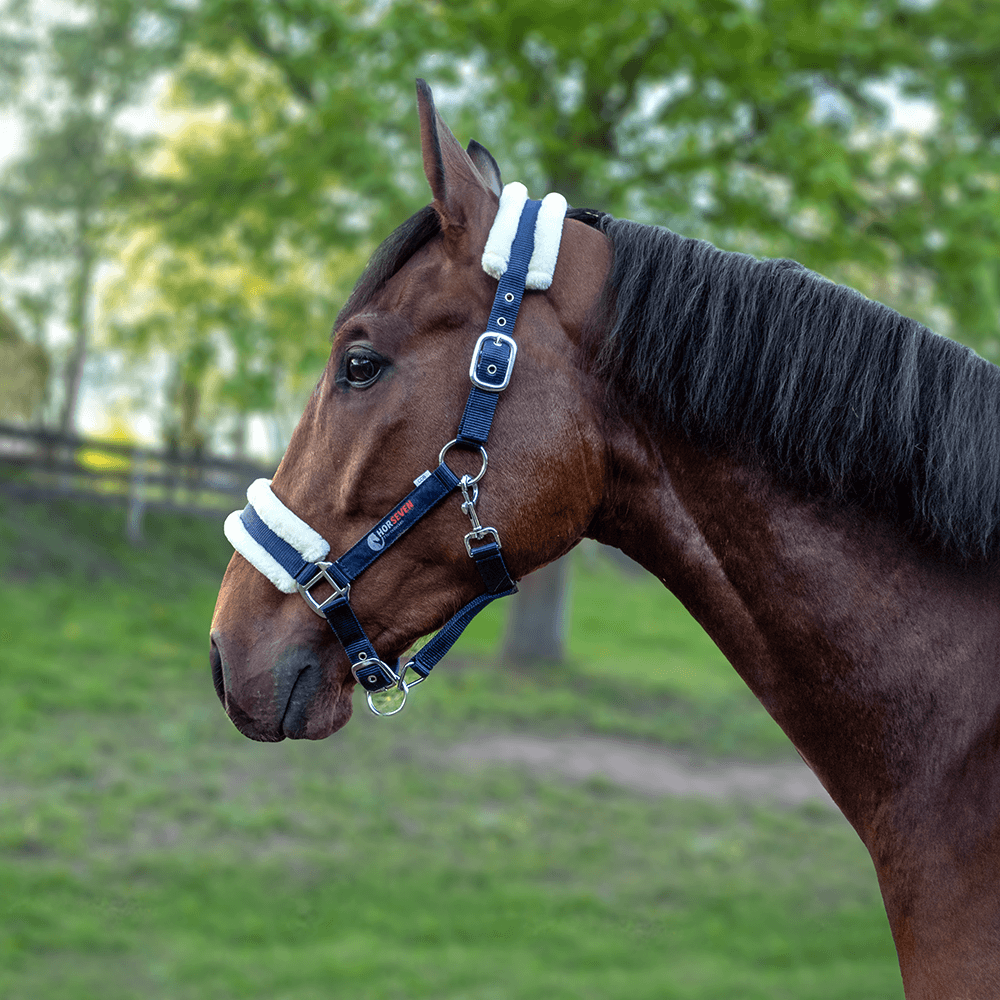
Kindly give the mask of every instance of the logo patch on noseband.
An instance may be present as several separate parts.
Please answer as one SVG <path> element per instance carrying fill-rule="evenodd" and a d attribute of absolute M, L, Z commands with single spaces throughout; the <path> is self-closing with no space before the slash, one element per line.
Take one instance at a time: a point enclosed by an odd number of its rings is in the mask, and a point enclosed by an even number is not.
<path fill-rule="evenodd" d="M 381 551 L 385 545 L 384 537 L 392 530 L 397 527 L 406 515 L 415 508 L 412 501 L 407 501 L 369 534 L 367 538 L 367 545 L 374 551 Z"/>

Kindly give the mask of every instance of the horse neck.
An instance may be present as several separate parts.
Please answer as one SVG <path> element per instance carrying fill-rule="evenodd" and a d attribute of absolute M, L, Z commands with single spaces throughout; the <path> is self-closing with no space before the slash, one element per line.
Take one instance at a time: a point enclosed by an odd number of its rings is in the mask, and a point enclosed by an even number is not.
<path fill-rule="evenodd" d="M 859 510 L 798 496 L 778 484 L 763 465 L 722 455 L 709 457 L 671 430 L 652 433 L 621 422 L 610 430 L 611 486 L 591 532 L 600 540 L 619 547 L 655 575 L 687 606 L 789 737 L 867 842 L 876 822 L 881 802 L 911 781 L 933 782 L 936 772 L 993 726 L 999 705 L 994 683 L 1000 635 L 992 609 L 998 597 L 997 574 L 988 567 L 967 568 L 934 556 L 909 541 L 897 526 Z M 939 757 L 926 751 L 935 740 L 942 747 Z"/>

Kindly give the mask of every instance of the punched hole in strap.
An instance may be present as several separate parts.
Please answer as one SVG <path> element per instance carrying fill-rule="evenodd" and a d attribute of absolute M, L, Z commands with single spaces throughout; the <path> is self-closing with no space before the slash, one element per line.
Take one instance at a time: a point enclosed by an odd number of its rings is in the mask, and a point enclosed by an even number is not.
<path fill-rule="evenodd" d="M 473 352 L 469 373 L 472 384 L 483 391 L 498 393 L 509 385 L 517 352 L 516 342 L 510 337 L 504 334 L 486 332 L 479 337 Z"/>

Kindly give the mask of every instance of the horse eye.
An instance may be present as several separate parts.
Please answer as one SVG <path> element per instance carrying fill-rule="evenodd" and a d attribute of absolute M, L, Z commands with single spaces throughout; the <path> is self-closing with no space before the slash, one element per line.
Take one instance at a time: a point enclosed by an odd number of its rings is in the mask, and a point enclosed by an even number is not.
<path fill-rule="evenodd" d="M 358 351 L 350 352 L 345 360 L 344 372 L 345 378 L 349 385 L 354 388 L 366 388 L 378 379 L 383 369 L 383 362 L 379 357 L 367 351 Z"/>

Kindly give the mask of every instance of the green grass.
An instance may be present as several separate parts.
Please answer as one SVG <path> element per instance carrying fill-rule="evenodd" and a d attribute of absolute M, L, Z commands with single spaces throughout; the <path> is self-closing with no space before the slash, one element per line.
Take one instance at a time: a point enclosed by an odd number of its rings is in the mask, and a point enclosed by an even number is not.
<path fill-rule="evenodd" d="M 253 744 L 239 736 L 220 710 L 208 676 L 206 627 L 227 551 L 216 526 L 151 517 L 147 548 L 135 553 L 120 539 L 120 512 L 7 505 L 0 518 L 0 649 L 0 995 L 7 1000 L 154 998 L 527 1000 L 531 998 L 899 998 L 903 993 L 868 856 L 842 818 L 816 807 L 791 810 L 637 796 L 600 781 L 573 785 L 503 767 L 469 768 L 445 754 L 446 747 L 483 731 L 605 732 L 684 746 L 702 755 L 743 750 L 757 759 L 787 755 L 786 743 L 707 640 L 652 579 L 621 577 L 612 566 L 583 557 L 575 566 L 570 665 L 556 669 L 511 671 L 487 660 L 502 623 L 498 616 L 481 623 L 394 720 L 377 720 L 360 711 L 344 731 L 321 743 Z M 622 643 L 664 666 L 635 683 L 615 653 Z M 612 606 L 629 611 L 613 622 L 587 611 Z"/>

